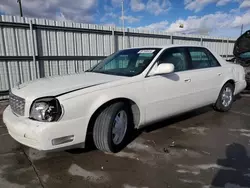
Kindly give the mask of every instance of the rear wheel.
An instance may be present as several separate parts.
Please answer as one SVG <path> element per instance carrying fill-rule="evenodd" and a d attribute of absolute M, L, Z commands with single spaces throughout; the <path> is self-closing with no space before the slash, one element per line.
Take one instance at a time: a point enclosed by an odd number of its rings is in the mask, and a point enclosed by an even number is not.
<path fill-rule="evenodd" d="M 234 96 L 233 92 L 234 94 L 234 88 L 233 84 L 229 83 L 226 83 L 221 90 L 218 98 L 214 106 L 214 109 L 218 111 L 224 112 L 229 111 L 232 106 Z"/>
<path fill-rule="evenodd" d="M 101 112 L 100 113 L 96 119 L 94 126 L 93 133 L 93 138 L 95 145 L 98 149 L 103 151 L 106 152 L 117 152 L 121 150 L 126 144 L 128 139 L 129 134 L 131 133 L 132 127 L 132 115 L 130 112 L 130 108 L 126 104 L 122 102 L 118 102 L 118 103 L 111 104 L 111 105 L 107 107 Z"/>

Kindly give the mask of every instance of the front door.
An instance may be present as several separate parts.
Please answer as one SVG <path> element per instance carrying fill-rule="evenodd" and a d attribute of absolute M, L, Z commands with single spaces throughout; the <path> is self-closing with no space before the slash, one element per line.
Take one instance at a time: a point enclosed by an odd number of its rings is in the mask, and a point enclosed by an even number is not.
<path fill-rule="evenodd" d="M 187 53 L 187 48 L 177 47 L 175 48 L 170 48 L 164 51 L 159 58 L 145 79 L 144 83 L 146 99 L 147 99 L 145 104 L 146 112 L 146 123 L 151 123 L 160 119 L 164 118 L 192 109 L 194 105 L 193 103 L 195 99 L 194 95 L 194 91 L 192 85 L 192 78 L 189 72 L 190 66 L 188 62 Z M 153 75 L 154 69 L 161 63 L 170 63 L 174 64 L 175 68 L 174 72 L 172 73 L 161 75 Z"/>

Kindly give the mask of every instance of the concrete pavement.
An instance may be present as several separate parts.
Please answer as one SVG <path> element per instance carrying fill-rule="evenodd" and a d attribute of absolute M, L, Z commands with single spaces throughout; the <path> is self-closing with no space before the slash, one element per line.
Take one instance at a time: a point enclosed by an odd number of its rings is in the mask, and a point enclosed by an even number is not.
<path fill-rule="evenodd" d="M 227 113 L 221 113 L 213 111 L 212 107 L 207 107 L 187 113 L 183 115 L 157 123 L 138 133 L 137 137 L 122 151 L 116 154 L 108 154 L 95 150 L 88 151 L 81 149 L 76 149 L 68 151 L 45 153 L 21 145 L 15 141 L 9 136 L 5 127 L 0 118 L 0 188 L 6 188 L 13 187 L 20 188 L 29 187 L 64 188 L 72 187 L 77 188 L 89 187 L 140 188 L 145 187 L 152 188 L 183 187 L 198 188 L 221 187 L 250 187 L 250 162 L 249 158 L 250 154 L 250 97 L 242 97 L 235 102 L 231 111 Z"/>

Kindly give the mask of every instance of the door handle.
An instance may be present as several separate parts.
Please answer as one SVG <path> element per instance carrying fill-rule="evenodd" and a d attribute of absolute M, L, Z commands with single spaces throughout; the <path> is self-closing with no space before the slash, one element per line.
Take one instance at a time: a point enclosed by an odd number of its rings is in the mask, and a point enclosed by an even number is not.
<path fill-rule="evenodd" d="M 185 79 L 184 81 L 188 83 L 189 82 L 191 82 L 191 79 Z"/>

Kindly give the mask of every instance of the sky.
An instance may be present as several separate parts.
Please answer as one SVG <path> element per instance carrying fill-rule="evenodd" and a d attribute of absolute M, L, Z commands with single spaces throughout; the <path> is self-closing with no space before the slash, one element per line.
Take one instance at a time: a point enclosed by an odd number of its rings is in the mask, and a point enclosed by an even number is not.
<path fill-rule="evenodd" d="M 137 28 L 147 30 L 165 31 L 169 33 L 198 34 L 214 36 L 233 37 L 237 37 L 240 35 L 242 23 L 243 25 L 243 31 L 250 29 L 250 0 L 124 0 L 124 18 L 121 14 L 121 5 L 122 0 L 22 0 L 23 12 L 24 16 L 29 17 L 53 19 L 54 20 L 64 20 L 82 23 L 89 23 L 122 27 L 122 17 L 125 21 L 125 27 L 130 28 Z M 19 8 L 16 0 L 0 0 L 0 14 L 9 15 L 19 15 Z"/>

